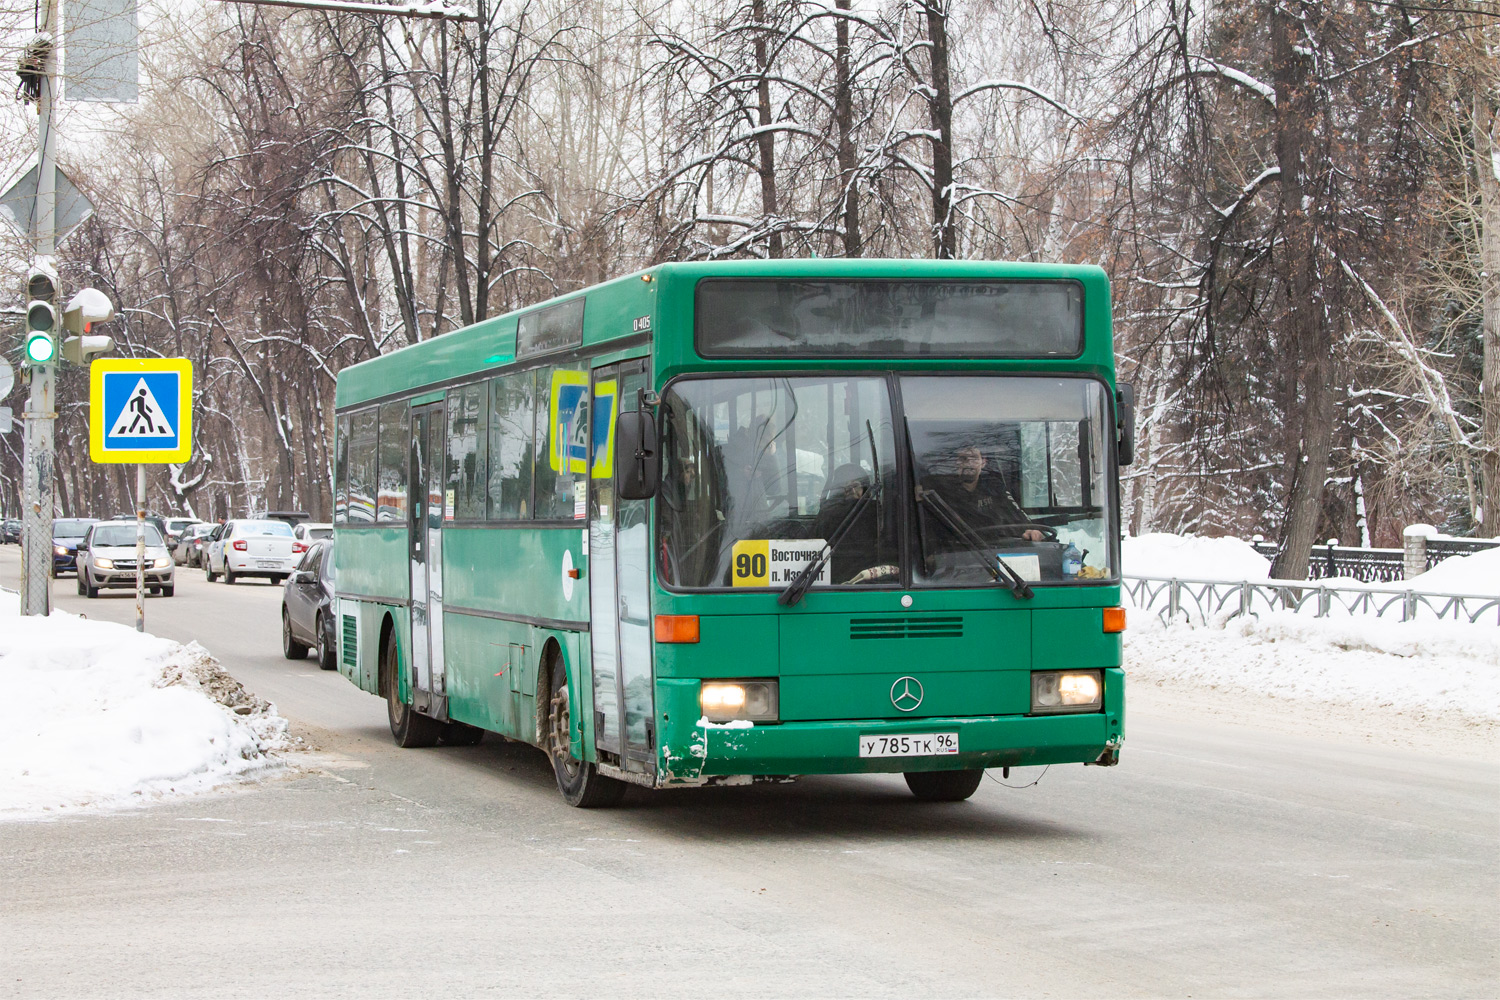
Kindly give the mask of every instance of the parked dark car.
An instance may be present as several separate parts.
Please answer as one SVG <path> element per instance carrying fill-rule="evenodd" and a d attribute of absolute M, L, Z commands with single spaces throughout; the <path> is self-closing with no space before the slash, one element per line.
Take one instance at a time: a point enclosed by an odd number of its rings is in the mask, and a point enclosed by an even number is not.
<path fill-rule="evenodd" d="M 180 565 L 201 567 L 200 559 L 203 545 L 217 525 L 209 523 L 196 523 L 187 528 L 182 534 L 173 550 L 174 561 Z"/>
<path fill-rule="evenodd" d="M 21 539 L 21 523 L 19 519 L 5 519 L 0 526 L 0 543 L 14 543 L 19 544 Z"/>
<path fill-rule="evenodd" d="M 78 543 L 83 539 L 91 525 L 96 523 L 97 519 L 87 518 L 70 518 L 68 519 L 54 519 L 52 531 L 53 539 L 53 576 L 57 577 L 64 573 L 76 573 L 76 559 Z"/>
<path fill-rule="evenodd" d="M 282 616 L 283 653 L 286 658 L 295 660 L 306 658 L 310 647 L 317 647 L 319 666 L 325 670 L 337 669 L 337 642 L 334 630 L 333 597 L 335 586 L 335 571 L 332 541 L 317 541 L 308 549 L 284 585 Z"/>

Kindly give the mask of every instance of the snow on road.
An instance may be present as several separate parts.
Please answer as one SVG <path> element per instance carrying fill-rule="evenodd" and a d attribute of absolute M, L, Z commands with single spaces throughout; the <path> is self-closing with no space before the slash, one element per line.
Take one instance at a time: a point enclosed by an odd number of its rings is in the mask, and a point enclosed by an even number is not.
<path fill-rule="evenodd" d="M 247 693 L 196 643 L 184 645 L 111 623 L 90 621 L 58 611 L 46 618 L 19 616 L 16 594 L 0 591 L 0 672 L 7 694 L 0 702 L 0 820 L 55 816 L 85 810 L 127 807 L 161 798 L 201 791 L 272 766 L 268 753 L 286 744 L 287 723 L 267 703 Z"/>

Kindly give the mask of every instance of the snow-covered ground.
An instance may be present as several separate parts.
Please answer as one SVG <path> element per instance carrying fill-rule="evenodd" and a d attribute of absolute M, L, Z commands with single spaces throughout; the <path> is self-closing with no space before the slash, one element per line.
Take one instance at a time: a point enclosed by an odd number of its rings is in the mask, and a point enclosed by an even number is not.
<path fill-rule="evenodd" d="M 275 765 L 269 753 L 286 745 L 287 723 L 267 703 L 247 693 L 196 642 L 186 646 L 112 623 L 91 621 L 57 611 L 47 618 L 19 616 L 16 594 L 0 591 L 0 679 L 6 691 L 0 702 L 0 820 L 58 816 L 78 811 L 127 807 L 163 798 L 201 791 Z"/>
<path fill-rule="evenodd" d="M 1448 751 L 1467 741 L 1472 747 L 1492 746 L 1500 730 L 1500 625 L 1428 620 L 1405 622 L 1366 615 L 1315 618 L 1310 604 L 1300 612 L 1263 612 L 1249 617 L 1213 616 L 1206 622 L 1165 624 L 1156 609 L 1132 608 L 1125 642 L 1126 663 L 1133 691 L 1156 688 L 1180 699 L 1235 704 L 1261 719 L 1300 720 L 1312 731 L 1326 725 L 1377 732 L 1402 731 L 1406 741 Z M 1253 582 L 1267 580 L 1270 564 L 1243 540 L 1150 535 L 1125 540 L 1123 562 L 1126 575 Z M 1398 585 L 1428 592 L 1500 595 L 1500 550 L 1449 559 L 1422 576 Z"/>

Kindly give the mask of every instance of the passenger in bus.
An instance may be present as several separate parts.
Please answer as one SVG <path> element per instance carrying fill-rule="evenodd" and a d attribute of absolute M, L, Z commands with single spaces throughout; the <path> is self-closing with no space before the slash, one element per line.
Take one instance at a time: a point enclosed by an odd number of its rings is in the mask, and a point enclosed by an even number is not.
<path fill-rule="evenodd" d="M 886 552 L 881 542 L 879 500 L 866 503 L 831 554 L 831 578 L 835 584 L 862 583 L 900 575 L 893 554 Z M 872 486 L 871 476 L 863 467 L 850 463 L 837 467 L 829 479 L 820 508 L 814 520 L 812 537 L 830 539 L 855 504 Z"/>
<path fill-rule="evenodd" d="M 1032 522 L 1006 487 L 1000 475 L 991 469 L 981 449 L 974 443 L 962 445 L 954 454 L 956 475 L 933 478 L 937 480 L 930 485 L 968 526 L 982 533 L 990 526 L 1010 526 L 1015 529 L 1002 534 L 1030 541 L 1043 541 L 1045 534 L 1034 528 L 1024 528 Z"/>

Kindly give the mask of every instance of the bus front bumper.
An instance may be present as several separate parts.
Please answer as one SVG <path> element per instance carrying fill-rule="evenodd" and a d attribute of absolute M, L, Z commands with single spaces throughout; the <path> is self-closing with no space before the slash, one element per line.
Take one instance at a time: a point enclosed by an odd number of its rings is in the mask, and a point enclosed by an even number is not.
<path fill-rule="evenodd" d="M 1083 714 L 1032 716 L 1024 715 L 798 722 L 745 726 L 704 724 L 696 710 L 697 685 L 662 684 L 657 690 L 675 702 L 668 709 L 661 740 L 659 785 L 698 784 L 709 777 L 737 775 L 786 775 L 928 771 L 1073 763 L 1115 764 L 1123 737 L 1123 671 L 1106 670 L 1106 711 Z M 860 737 L 957 733 L 959 753 L 930 756 L 860 757 Z"/>

